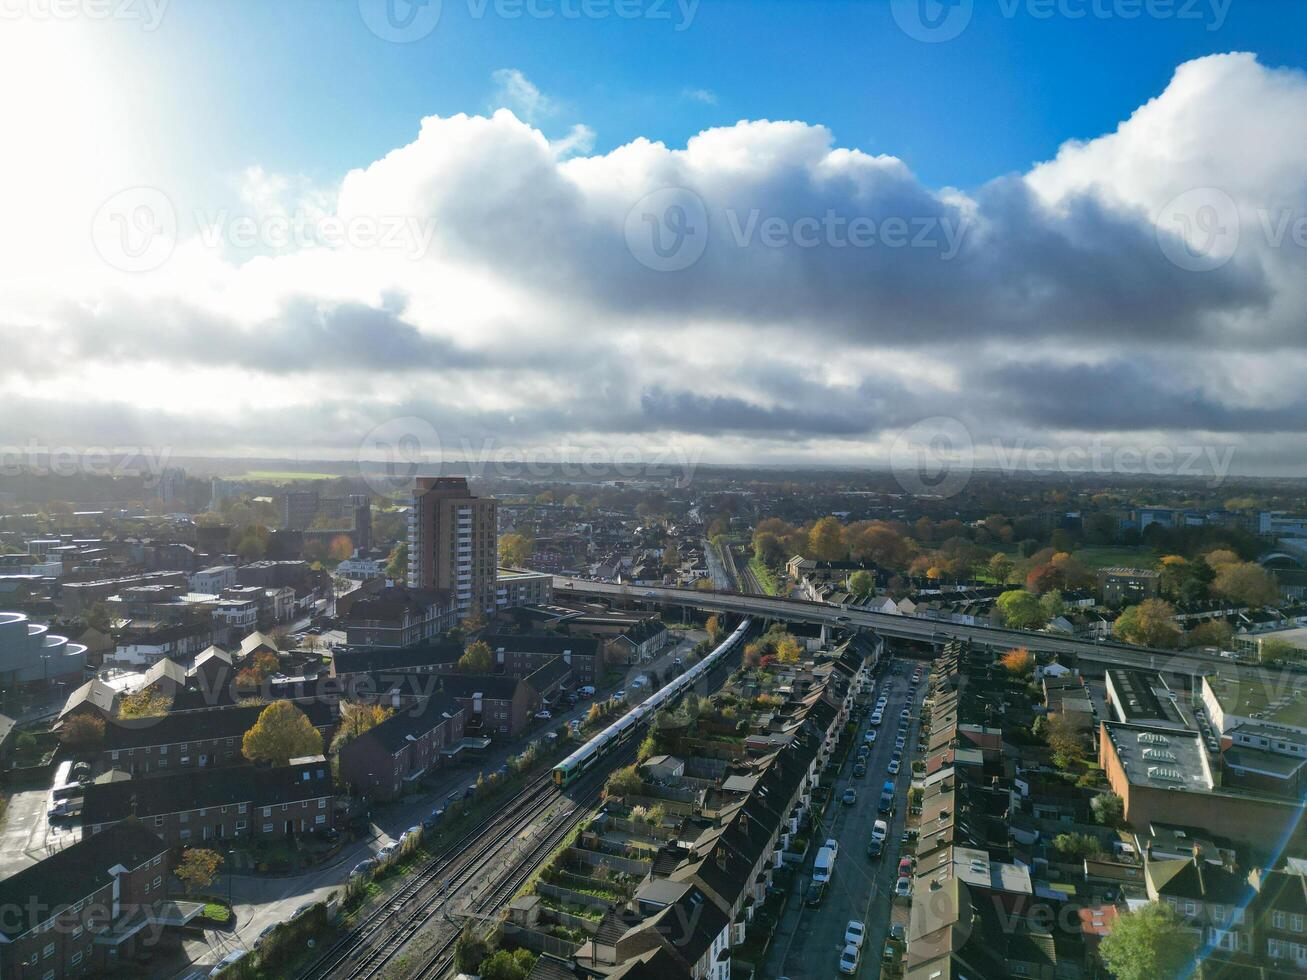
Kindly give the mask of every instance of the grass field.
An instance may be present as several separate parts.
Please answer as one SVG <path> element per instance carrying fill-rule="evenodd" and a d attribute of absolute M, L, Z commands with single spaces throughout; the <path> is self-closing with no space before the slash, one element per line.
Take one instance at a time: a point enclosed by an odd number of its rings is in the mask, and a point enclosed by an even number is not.
<path fill-rule="evenodd" d="M 330 480 L 340 478 L 337 474 L 311 472 L 291 471 L 249 470 L 236 479 L 256 481 L 285 482 Z"/>
<path fill-rule="evenodd" d="M 1119 566 L 1134 568 L 1153 568 L 1160 557 L 1156 551 L 1150 548 L 1138 546 L 1105 546 L 1082 548 L 1073 553 L 1089 569 Z"/>

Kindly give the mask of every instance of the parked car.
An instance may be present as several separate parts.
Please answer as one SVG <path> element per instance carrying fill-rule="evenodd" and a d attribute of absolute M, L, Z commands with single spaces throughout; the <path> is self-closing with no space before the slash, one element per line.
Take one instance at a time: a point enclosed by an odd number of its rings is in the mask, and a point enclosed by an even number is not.
<path fill-rule="evenodd" d="M 856 920 L 850 920 L 846 928 L 846 932 L 844 938 L 846 944 L 857 946 L 860 950 L 864 943 L 866 933 L 864 923 Z"/>
<path fill-rule="evenodd" d="M 911 879 L 905 875 L 898 878 L 895 887 L 895 896 L 902 898 L 910 897 L 911 893 Z"/>
<path fill-rule="evenodd" d="M 357 864 L 351 871 L 349 877 L 352 878 L 366 874 L 376 867 L 378 862 L 374 859 L 365 859 Z"/>
<path fill-rule="evenodd" d="M 911 876 L 913 865 L 911 857 L 906 856 L 901 858 L 898 868 L 898 874 L 901 876 Z"/>
<path fill-rule="evenodd" d="M 842 798 L 842 803 L 845 805 L 854 805 L 857 801 L 857 793 L 855 789 L 849 786 L 844 792 Z"/>
<path fill-rule="evenodd" d="M 867 849 L 867 856 L 871 859 L 879 859 L 883 853 L 884 845 L 882 839 L 873 838 L 868 844 Z"/>
<path fill-rule="evenodd" d="M 872 841 L 884 841 L 888 833 L 888 825 L 886 821 L 878 819 L 873 825 L 872 836 Z"/>
<path fill-rule="evenodd" d="M 839 845 L 837 839 L 833 838 L 827 838 L 823 846 L 831 850 L 833 857 L 838 857 Z"/>
<path fill-rule="evenodd" d="M 209 973 L 209 977 L 215 977 L 240 960 L 247 954 L 247 950 L 243 949 L 238 949 L 230 952 L 219 961 Z"/>
<path fill-rule="evenodd" d="M 860 952 L 860 948 L 852 944 L 847 944 L 844 949 L 839 960 L 839 968 L 841 973 L 847 975 L 852 975 L 856 974 L 859 966 Z"/>
<path fill-rule="evenodd" d="M 853 776 L 856 778 L 864 778 L 867 773 L 867 768 L 865 764 L 859 761 L 853 768 Z"/>
<path fill-rule="evenodd" d="M 398 842 L 391 842 L 380 849 L 377 854 L 378 860 L 382 862 L 388 861 L 395 855 L 398 850 L 399 846 Z"/>
<path fill-rule="evenodd" d="M 423 827 L 429 830 L 436 826 L 443 818 L 444 814 L 444 809 L 436 809 L 429 814 L 423 821 Z"/>
<path fill-rule="evenodd" d="M 534 716 L 537 720 L 549 720 L 553 718 L 552 712 L 547 709 L 542 709 L 536 712 Z"/>
<path fill-rule="evenodd" d="M 806 895 L 806 904 L 811 907 L 819 907 L 824 899 L 825 883 L 821 882 L 811 882 L 808 887 Z"/>
<path fill-rule="evenodd" d="M 864 743 L 867 745 L 874 745 L 878 734 L 873 730 L 869 730 L 864 735 Z"/>
<path fill-rule="evenodd" d="M 889 761 L 887 768 L 887 772 L 893 775 L 897 774 L 900 770 L 900 762 L 898 757 L 894 757 Z"/>

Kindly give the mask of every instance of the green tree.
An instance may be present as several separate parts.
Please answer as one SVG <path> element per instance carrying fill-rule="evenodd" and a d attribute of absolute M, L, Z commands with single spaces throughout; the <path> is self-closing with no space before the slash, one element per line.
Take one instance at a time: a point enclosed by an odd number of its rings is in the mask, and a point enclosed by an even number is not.
<path fill-rule="evenodd" d="M 1091 809 L 1095 819 L 1099 824 L 1116 829 L 1122 825 L 1124 818 L 1124 803 L 1122 798 L 1114 792 L 1103 792 L 1098 794 L 1091 799 Z"/>
<path fill-rule="evenodd" d="M 808 556 L 817 560 L 834 561 L 842 559 L 845 554 L 843 540 L 842 527 L 838 519 L 833 516 L 822 517 L 815 523 L 809 533 L 808 540 Z"/>
<path fill-rule="evenodd" d="M 631 795 L 638 795 L 643 787 L 643 782 L 635 765 L 631 765 L 616 770 L 611 774 L 606 784 L 605 791 L 606 795 L 625 797 Z"/>
<path fill-rule="evenodd" d="M 1017 629 L 1035 629 L 1041 627 L 1048 621 L 1039 597 L 1033 593 L 1019 589 L 1002 593 L 996 601 L 996 606 L 1003 619 L 1004 625 Z"/>
<path fill-rule="evenodd" d="M 535 964 L 536 956 L 524 949 L 518 949 L 513 951 L 499 950 L 482 961 L 478 970 L 482 980 L 525 980 Z"/>
<path fill-rule="evenodd" d="M 1099 948 L 1100 956 L 1117 980 L 1171 980 L 1185 975 L 1193 964 L 1198 942 L 1194 933 L 1170 906 L 1160 902 L 1155 902 L 1117 919 L 1110 934 L 1103 939 Z"/>
<path fill-rule="evenodd" d="M 1133 644 L 1169 649 L 1177 646 L 1180 636 L 1180 630 L 1173 620 L 1175 608 L 1164 600 L 1153 598 L 1125 609 L 1114 623 L 1114 632 L 1117 637 Z"/>
<path fill-rule="evenodd" d="M 301 709 L 285 700 L 272 703 L 261 712 L 254 726 L 245 733 L 242 742 L 242 754 L 251 761 L 266 761 L 276 765 L 286 765 L 291 758 L 320 755 L 322 751 L 322 738 Z"/>
<path fill-rule="evenodd" d="M 1065 833 L 1055 836 L 1051 844 L 1058 855 L 1064 859 L 1076 860 L 1092 857 L 1100 852 L 1100 848 L 1096 838 L 1088 834 L 1074 833 Z"/>
<path fill-rule="evenodd" d="M 1266 637 L 1261 639 L 1258 648 L 1258 657 L 1261 664 L 1271 666 L 1281 665 L 1300 656 L 1300 651 L 1287 641 L 1274 637 Z"/>
<path fill-rule="evenodd" d="M 1066 609 L 1066 605 L 1060 590 L 1054 589 L 1041 596 L 1041 609 L 1049 620 L 1062 616 Z"/>
<path fill-rule="evenodd" d="M 465 927 L 458 937 L 455 946 L 455 969 L 464 973 L 476 974 L 483 961 L 488 957 L 490 951 L 487 943 L 473 932 L 470 927 Z"/>
<path fill-rule="evenodd" d="M 858 596 L 868 596 L 875 590 L 875 577 L 869 571 L 860 570 L 855 572 L 849 577 L 848 584 L 849 590 Z"/>
<path fill-rule="evenodd" d="M 222 862 L 222 857 L 218 852 L 203 848 L 187 848 L 174 869 L 174 873 L 183 883 L 187 893 L 192 895 L 209 887 L 212 883 Z"/>
<path fill-rule="evenodd" d="M 464 653 L 457 662 L 457 669 L 464 673 L 476 673 L 480 674 L 489 673 L 493 667 L 493 654 L 488 644 L 484 641 L 478 640 L 467 647 Z"/>

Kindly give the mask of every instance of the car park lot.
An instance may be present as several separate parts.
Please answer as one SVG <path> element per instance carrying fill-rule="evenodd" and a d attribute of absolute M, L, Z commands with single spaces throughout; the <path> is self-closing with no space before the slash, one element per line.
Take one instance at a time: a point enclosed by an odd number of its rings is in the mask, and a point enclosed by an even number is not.
<path fill-rule="evenodd" d="M 923 682 L 910 696 L 909 684 L 915 661 L 901 661 L 898 674 L 887 669 L 878 680 L 877 697 L 883 692 L 888 696 L 878 736 L 867 756 L 867 776 L 857 778 L 852 773 L 869 721 L 866 711 L 859 714 L 855 741 L 834 783 L 822 826 L 813 829 L 811 851 L 800 875 L 800 892 L 806 892 L 817 844 L 833 836 L 840 846 L 831 881 L 826 885 L 820 904 L 814 907 L 796 898 L 790 903 L 778 929 L 762 975 L 794 979 L 839 976 L 850 921 L 864 923 L 864 936 L 855 976 L 878 977 L 881 957 L 892 919 L 906 924 L 908 904 L 894 894 L 899 875 L 911 764 L 918 738 L 920 705 L 926 688 Z M 907 747 L 901 751 L 901 772 L 896 776 L 888 773 L 902 709 L 909 708 Z M 879 813 L 881 787 L 888 780 L 894 780 L 894 805 L 892 814 Z M 886 823 L 882 854 L 871 858 L 867 852 L 878 820 Z M 858 789 L 856 804 L 841 804 L 846 788 Z"/>

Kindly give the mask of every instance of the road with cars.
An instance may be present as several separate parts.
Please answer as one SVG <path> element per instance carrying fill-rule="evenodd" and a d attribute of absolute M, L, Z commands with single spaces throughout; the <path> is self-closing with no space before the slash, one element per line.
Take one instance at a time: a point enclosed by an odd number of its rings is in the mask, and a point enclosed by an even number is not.
<path fill-rule="evenodd" d="M 907 900 L 894 897 L 903 842 L 911 764 L 920 730 L 920 707 L 924 697 L 926 664 L 894 659 L 877 680 L 871 707 L 883 696 L 885 700 L 879 726 L 870 724 L 870 710 L 858 709 L 857 744 L 866 744 L 868 731 L 876 733 L 865 754 L 865 775 L 855 775 L 860 753 L 856 745 L 833 776 L 832 799 L 821 823 L 813 828 L 809 856 L 800 872 L 801 893 L 792 899 L 778 927 L 762 975 L 800 980 L 842 975 L 841 961 L 850 922 L 862 923 L 864 934 L 854 976 L 878 977 L 881 957 L 892 921 L 907 923 Z M 829 837 L 839 844 L 832 877 L 818 906 L 809 905 L 808 885 L 818 848 Z M 892 814 L 879 813 L 878 804 L 885 781 L 894 782 L 894 808 Z M 880 856 L 869 856 L 868 848 L 879 820 L 886 823 Z M 895 748 L 903 710 L 908 710 L 902 750 Z M 896 751 L 901 759 L 897 775 L 889 772 Z M 922 670 L 922 681 L 911 689 L 913 671 Z M 857 797 L 853 803 L 842 802 L 851 788 Z"/>

